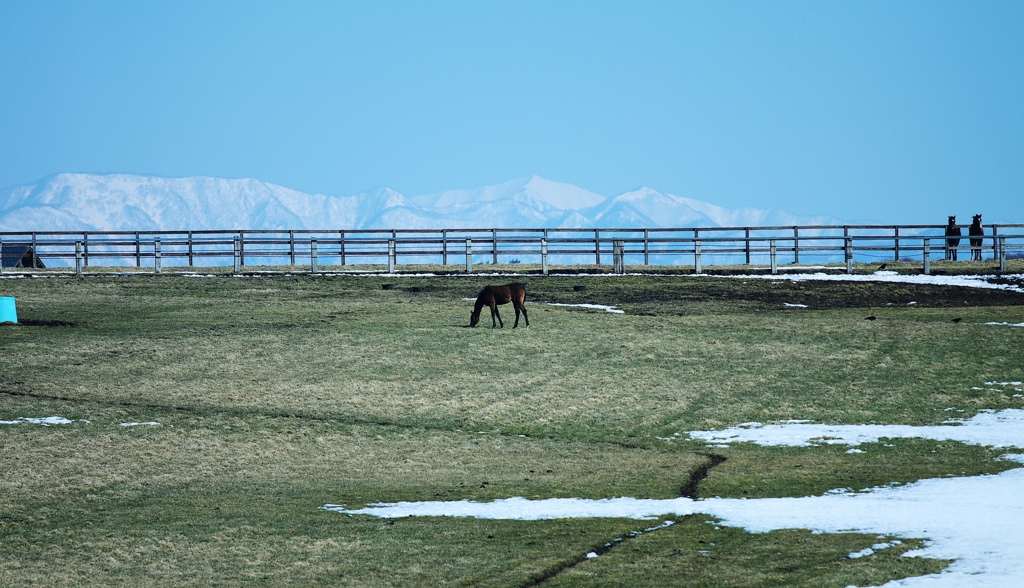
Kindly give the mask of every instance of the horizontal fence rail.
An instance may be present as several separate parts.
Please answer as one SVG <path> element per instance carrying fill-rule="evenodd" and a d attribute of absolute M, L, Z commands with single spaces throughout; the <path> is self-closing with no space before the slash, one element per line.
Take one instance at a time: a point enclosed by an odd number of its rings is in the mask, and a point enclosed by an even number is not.
<path fill-rule="evenodd" d="M 401 264 L 435 264 L 463 266 L 470 273 L 475 264 L 540 263 L 544 274 L 555 261 L 565 265 L 612 265 L 614 272 L 623 273 L 627 265 L 691 265 L 698 274 L 705 265 L 766 265 L 774 274 L 782 263 L 844 263 L 850 273 L 854 262 L 920 261 L 928 274 L 932 260 L 997 260 L 1004 271 L 1006 259 L 1024 256 L 1024 224 L 985 225 L 985 235 L 971 236 L 965 224 L 960 237 L 944 235 L 945 225 L 877 225 L 615 229 L 454 229 L 432 230 L 315 230 L 0 232 L 0 271 L 21 267 L 75 267 L 79 273 L 88 266 L 122 266 L 151 267 L 158 273 L 166 266 L 232 266 L 237 273 L 244 267 L 276 265 L 307 266 L 315 273 L 323 266 L 384 265 L 392 272 Z"/>

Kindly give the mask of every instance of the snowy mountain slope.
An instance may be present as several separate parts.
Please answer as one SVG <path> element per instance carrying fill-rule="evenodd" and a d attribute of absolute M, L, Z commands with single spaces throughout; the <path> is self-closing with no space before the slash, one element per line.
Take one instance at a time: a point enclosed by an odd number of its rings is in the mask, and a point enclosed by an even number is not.
<path fill-rule="evenodd" d="M 730 209 L 646 188 L 607 198 L 570 184 L 555 182 L 535 176 L 470 190 L 455 190 L 409 198 L 386 187 L 351 196 L 308 194 L 258 180 L 204 177 L 168 178 L 122 174 L 57 174 L 32 185 L 0 190 L 0 231 L 309 229 L 313 230 L 483 228 L 632 228 L 842 224 L 836 219 L 824 217 L 804 218 L 774 209 Z"/>
<path fill-rule="evenodd" d="M 413 196 L 412 201 L 422 207 L 432 209 L 447 209 L 456 213 L 463 207 L 469 207 L 484 202 L 514 202 L 541 212 L 552 209 L 565 210 L 574 210 L 596 205 L 605 200 L 603 197 L 573 185 L 546 180 L 537 176 L 514 180 L 502 184 L 469 190 L 453 190 L 431 195 Z"/>

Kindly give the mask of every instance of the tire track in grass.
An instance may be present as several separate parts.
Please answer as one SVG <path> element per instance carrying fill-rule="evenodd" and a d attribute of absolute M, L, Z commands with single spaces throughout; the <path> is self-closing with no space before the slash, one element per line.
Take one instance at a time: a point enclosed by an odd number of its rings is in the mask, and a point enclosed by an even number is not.
<path fill-rule="evenodd" d="M 102 406 L 137 408 L 181 412 L 201 416 L 211 414 L 218 414 L 242 417 L 262 416 L 272 418 L 291 418 L 330 423 L 392 427 L 402 429 L 451 433 L 462 433 L 464 429 L 475 429 L 471 422 L 457 425 L 453 428 L 445 426 L 431 426 L 427 424 L 413 424 L 400 421 L 377 419 L 366 419 L 344 415 L 328 416 L 296 411 L 269 412 L 252 409 L 194 406 L 181 406 L 76 398 L 4 389 L 0 389 L 0 395 L 76 403 L 87 403 Z M 613 439 L 581 439 L 551 435 L 526 434 L 515 431 L 504 431 L 488 433 L 508 437 L 517 437 L 560 441 L 568 439 L 596 444 L 609 445 L 622 448 L 650 451 L 650 447 Z"/>
<path fill-rule="evenodd" d="M 602 545 L 594 547 L 585 554 L 576 556 L 552 567 L 548 570 L 522 584 L 517 588 L 532 588 L 541 585 L 563 573 L 593 558 L 602 556 L 629 540 L 669 527 L 677 522 L 669 520 L 655 526 L 631 532 L 625 536 L 616 538 Z M 709 453 L 700 453 L 708 460 L 692 471 L 686 484 L 681 487 L 680 496 L 686 498 L 697 499 L 697 489 L 699 485 L 709 474 L 712 469 L 728 459 L 721 455 Z"/>

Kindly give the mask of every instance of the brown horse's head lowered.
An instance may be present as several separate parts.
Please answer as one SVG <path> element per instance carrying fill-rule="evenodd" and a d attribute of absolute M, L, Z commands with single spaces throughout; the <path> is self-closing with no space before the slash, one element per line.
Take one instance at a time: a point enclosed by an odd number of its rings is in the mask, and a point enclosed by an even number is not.
<path fill-rule="evenodd" d="M 525 322 L 525 327 L 529 328 L 529 322 L 525 305 L 525 286 L 519 282 L 500 286 L 488 285 L 478 295 L 470 320 L 470 327 L 475 327 L 479 322 L 481 311 L 485 305 L 491 309 L 492 328 L 496 328 L 499 324 L 503 329 L 503 323 L 496 306 L 512 302 L 517 317 L 512 328 L 517 328 L 521 312 Z"/>

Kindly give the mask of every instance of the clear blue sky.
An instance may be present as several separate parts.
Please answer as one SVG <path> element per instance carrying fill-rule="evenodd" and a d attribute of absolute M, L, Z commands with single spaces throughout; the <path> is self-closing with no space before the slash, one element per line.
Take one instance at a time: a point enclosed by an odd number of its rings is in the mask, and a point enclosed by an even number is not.
<path fill-rule="evenodd" d="M 404 2 L 159 2 L 0 0 L 0 187 L 32 183 L 49 174 L 64 172 L 120 172 L 169 176 L 252 177 L 307 192 L 345 195 L 387 185 L 407 195 L 483 186 L 535 174 L 611 196 L 644 186 L 729 207 L 776 207 L 803 215 L 829 214 L 852 221 L 935 223 L 954 213 L 964 222 L 980 211 L 989 222 L 1024 222 L 1024 1 L 1012 1 L 532 2 L 528 1 Z"/>

